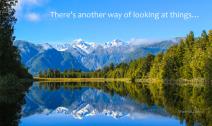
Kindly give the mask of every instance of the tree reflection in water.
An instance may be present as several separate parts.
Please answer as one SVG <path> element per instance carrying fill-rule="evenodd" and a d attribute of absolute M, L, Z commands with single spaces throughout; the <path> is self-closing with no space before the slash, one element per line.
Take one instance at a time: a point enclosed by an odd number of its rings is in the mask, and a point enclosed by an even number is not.
<path fill-rule="evenodd" d="M 22 106 L 24 103 L 24 99 L 25 93 L 31 85 L 33 83 L 22 80 L 17 80 L 19 79 L 12 75 L 8 75 L 10 76 L 0 78 L 0 125 L 3 126 L 18 126 L 21 115 Z"/>
<path fill-rule="evenodd" d="M 40 86 L 52 90 L 56 90 L 62 87 L 68 89 L 77 89 L 85 87 L 89 87 L 98 89 L 103 91 L 112 95 L 117 94 L 124 97 L 127 97 L 139 103 L 144 103 L 150 106 L 156 105 L 165 109 L 170 115 L 170 116 L 174 116 L 180 120 L 181 122 L 185 121 L 187 126 L 199 125 L 206 126 L 212 126 L 212 86 L 205 84 L 173 84 L 175 83 L 169 84 L 165 84 L 159 83 L 155 84 L 145 83 L 147 84 L 139 83 L 131 83 L 133 84 L 120 82 L 108 83 L 64 83 L 60 83 L 40 83 Z"/>
<path fill-rule="evenodd" d="M 165 84 L 159 83 L 155 84 L 131 83 L 124 83 L 120 82 L 108 83 L 107 82 L 103 83 L 60 83 L 41 83 L 39 84 L 41 88 L 45 88 L 49 90 L 56 90 L 61 88 L 70 89 L 78 89 L 86 87 L 93 88 L 104 91 L 112 96 L 115 94 L 128 98 L 138 103 L 142 104 L 144 103 L 150 106 L 157 105 L 155 106 L 161 107 L 168 112 L 170 116 L 175 116 L 179 121 L 184 122 L 189 126 L 195 125 L 210 126 L 212 125 L 212 86 L 203 84 L 194 85 L 174 84 Z M 19 121 L 22 115 L 22 107 L 25 102 L 24 98 L 27 90 L 31 85 L 31 83 L 26 83 L 19 81 L 15 77 L 11 76 L 12 77 L 2 78 L 0 80 L 0 124 L 3 126 L 19 126 Z"/>

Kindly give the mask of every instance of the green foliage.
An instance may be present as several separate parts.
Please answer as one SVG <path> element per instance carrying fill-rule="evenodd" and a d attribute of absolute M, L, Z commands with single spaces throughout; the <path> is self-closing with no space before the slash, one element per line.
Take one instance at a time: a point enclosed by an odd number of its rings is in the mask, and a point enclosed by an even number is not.
<path fill-rule="evenodd" d="M 25 98 L 24 100 L 25 95 L 29 88 L 32 84 L 32 82 L 28 81 L 25 80 L 27 79 L 20 79 L 16 76 L 13 74 L 8 74 L 4 76 L 0 76 L 0 103 L 1 111 L 0 109 L 1 116 L 0 121 L 1 126 L 18 126 L 19 123 L 22 115 L 22 110 L 23 106 L 25 103 Z"/>
<path fill-rule="evenodd" d="M 153 78 L 165 80 L 189 79 L 199 78 L 206 79 L 211 81 L 212 75 L 212 31 L 210 30 L 208 34 L 204 30 L 200 37 L 195 38 L 193 32 L 190 32 L 185 39 L 183 39 L 177 44 L 169 48 L 166 52 L 160 53 L 155 56 L 150 54 L 145 57 L 134 60 L 128 63 L 129 64 L 123 63 L 117 65 L 111 64 L 109 66 L 103 68 L 103 69 L 91 72 L 69 71 L 64 72 L 54 71 L 48 71 L 39 75 L 42 77 L 78 77 L 89 78 L 93 77 L 102 78 L 131 78 L 131 80 L 140 79 Z"/>
<path fill-rule="evenodd" d="M 200 37 L 195 38 L 194 33 L 190 32 L 185 39 L 183 39 L 177 44 L 171 47 L 164 53 L 159 53 L 157 56 L 149 55 L 146 57 L 142 58 L 132 61 L 129 63 L 129 67 L 122 69 L 125 69 L 124 74 L 125 72 L 125 75 L 120 77 L 126 77 L 135 79 L 136 78 L 154 78 L 166 80 L 186 79 L 201 78 L 211 80 L 212 76 L 212 62 L 211 64 L 212 58 L 211 48 L 212 46 L 212 31 L 210 30 L 208 34 L 204 30 L 202 33 Z M 106 74 L 109 73 L 109 77 L 113 77 L 116 76 L 118 71 L 121 72 L 120 67 L 115 67 L 113 70 L 109 69 Z"/>
<path fill-rule="evenodd" d="M 212 30 L 209 30 L 208 34 L 208 38 L 211 46 L 212 46 L 211 44 L 212 42 Z"/>
<path fill-rule="evenodd" d="M 17 2 L 17 0 L 1 0 L 0 3 L 0 76 L 4 76 L 8 74 L 13 74 L 21 78 L 31 78 L 31 76 L 23 66 L 22 66 L 19 53 L 17 48 L 13 45 L 13 42 L 15 38 L 13 35 L 14 29 L 14 25 L 16 21 L 15 14 L 14 16 L 15 12 L 14 7 Z"/>
<path fill-rule="evenodd" d="M 161 70 L 163 64 L 162 63 L 163 58 L 164 54 L 163 53 L 159 53 L 157 57 L 156 56 L 153 62 L 153 64 L 150 70 L 149 77 L 152 78 L 158 78 L 162 79 L 161 75 L 163 74 L 160 72 L 163 72 L 162 69 Z"/>

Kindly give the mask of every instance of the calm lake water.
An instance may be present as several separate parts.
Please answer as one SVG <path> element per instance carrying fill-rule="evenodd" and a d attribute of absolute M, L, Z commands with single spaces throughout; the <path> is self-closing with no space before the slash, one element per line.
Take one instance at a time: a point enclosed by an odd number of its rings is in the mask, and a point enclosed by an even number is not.
<path fill-rule="evenodd" d="M 203 86 L 195 85 L 194 86 L 188 85 L 168 84 L 134 84 L 117 82 L 115 83 L 34 83 L 25 94 L 21 103 L 19 103 L 20 107 L 17 108 L 18 105 L 3 107 L 6 115 L 8 114 L 9 121 L 15 118 L 18 126 L 92 126 L 159 126 L 157 125 L 166 126 L 190 126 L 194 125 L 197 126 L 212 126 L 212 87 L 207 85 Z M 15 109 L 10 110 L 6 107 L 17 107 Z M 6 114 L 6 110 L 9 110 Z M 13 115 L 13 118 L 10 117 Z"/>

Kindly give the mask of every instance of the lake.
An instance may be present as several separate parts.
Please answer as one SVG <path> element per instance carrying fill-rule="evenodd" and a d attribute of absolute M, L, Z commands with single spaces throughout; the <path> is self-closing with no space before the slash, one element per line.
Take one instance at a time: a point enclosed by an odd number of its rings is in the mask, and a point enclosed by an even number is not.
<path fill-rule="evenodd" d="M 211 85 L 199 84 L 190 85 L 186 84 L 145 84 L 139 83 L 109 82 L 102 83 L 98 82 L 88 83 L 73 83 L 44 83 L 34 82 L 31 86 L 23 95 L 20 103 L 13 103 L 16 105 L 4 104 L 3 108 L 4 116 L 8 117 L 8 122 L 3 123 L 8 125 L 12 122 L 17 122 L 17 125 L 22 126 L 74 126 L 150 126 L 187 126 L 208 126 L 212 125 L 212 89 Z"/>

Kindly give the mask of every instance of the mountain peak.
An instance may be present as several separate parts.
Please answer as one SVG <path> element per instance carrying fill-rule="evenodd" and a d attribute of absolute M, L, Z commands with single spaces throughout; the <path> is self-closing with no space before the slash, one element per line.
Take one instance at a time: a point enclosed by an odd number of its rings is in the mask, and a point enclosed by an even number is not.
<path fill-rule="evenodd" d="M 88 54 L 92 52 L 92 51 L 98 46 L 94 43 L 85 42 L 85 41 L 81 39 L 76 39 L 78 40 L 74 40 L 73 43 L 72 47 L 76 49 L 81 50 Z"/>
<path fill-rule="evenodd" d="M 46 113 L 49 114 L 56 114 L 60 113 L 59 114 L 63 113 L 64 114 L 68 114 L 72 115 L 75 119 L 79 119 L 80 120 L 86 117 L 98 115 L 96 114 L 102 114 L 106 116 L 109 116 L 115 119 L 117 119 L 125 116 L 128 114 L 123 114 L 123 113 L 119 111 L 115 111 L 108 109 L 99 110 L 95 108 L 95 107 L 90 104 L 86 104 L 81 106 L 80 106 L 74 110 L 69 109 L 65 107 L 59 107 L 52 111 L 53 112 Z"/>
<path fill-rule="evenodd" d="M 80 39 L 75 39 L 73 42 L 73 44 L 84 44 L 85 42 L 83 39 L 79 38 Z"/>

